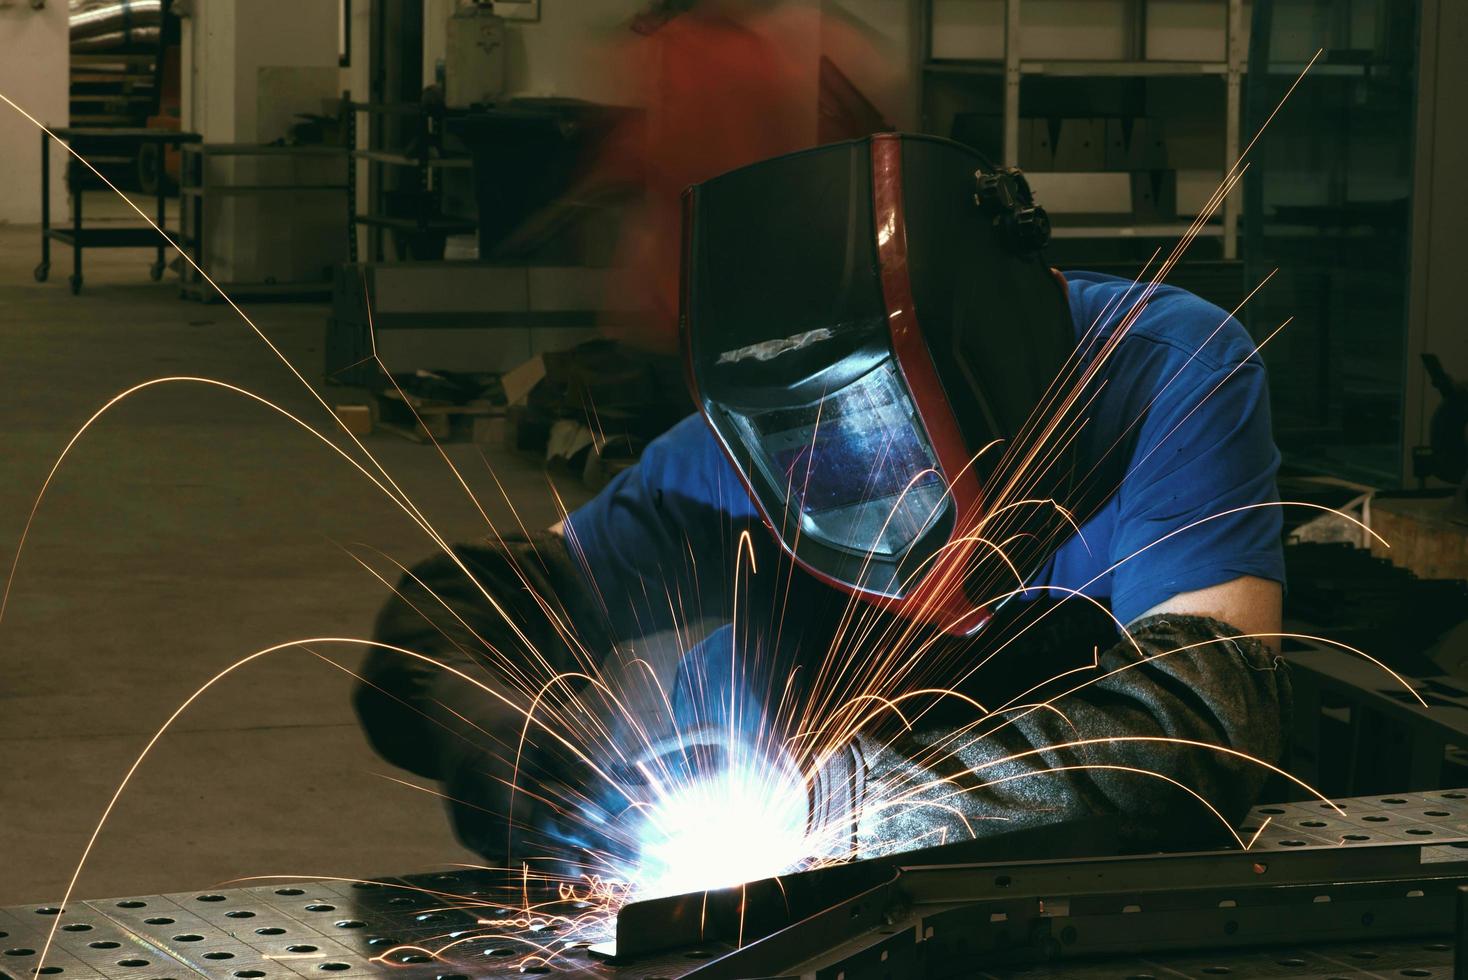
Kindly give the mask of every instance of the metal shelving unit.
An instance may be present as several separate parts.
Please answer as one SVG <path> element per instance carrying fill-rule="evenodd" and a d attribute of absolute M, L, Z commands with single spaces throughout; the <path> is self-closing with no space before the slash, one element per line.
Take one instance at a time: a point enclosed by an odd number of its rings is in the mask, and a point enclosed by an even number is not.
<path fill-rule="evenodd" d="M 339 200 L 352 192 L 350 180 L 329 179 L 221 182 L 211 175 L 211 161 L 250 158 L 275 161 L 292 165 L 300 163 L 315 171 L 332 170 L 331 162 L 349 157 L 344 146 L 280 146 L 253 144 L 196 144 L 185 146 L 181 169 L 179 245 L 232 296 L 294 297 L 329 296 L 332 281 L 325 274 L 331 263 L 324 262 L 322 278 L 287 279 L 269 278 L 259 281 L 219 281 L 221 275 L 209 251 L 209 201 L 218 204 L 228 198 L 259 198 L 263 200 L 293 195 L 331 195 Z M 181 296 L 210 302 L 217 298 L 215 291 L 190 265 L 181 269 Z"/>
<path fill-rule="evenodd" d="M 370 228 L 369 253 L 371 261 L 385 261 L 387 254 L 384 232 L 393 234 L 400 250 L 415 252 L 426 248 L 431 254 L 418 258 L 441 258 L 443 237 L 474 232 L 478 226 L 477 220 L 443 214 L 443 172 L 449 170 L 472 170 L 472 159 L 466 154 L 452 154 L 445 147 L 444 120 L 451 112 L 440 105 L 420 103 L 348 103 L 344 106 L 350 119 L 349 144 L 356 146 L 355 126 L 358 114 L 394 117 L 405 120 L 414 127 L 403 151 L 355 148 L 349 174 L 352 201 L 350 234 L 352 262 L 357 260 L 356 226 Z M 357 161 L 365 162 L 372 173 L 368 182 L 373 194 L 365 212 L 359 212 L 356 207 Z M 387 181 L 388 171 L 408 174 L 406 180 Z M 394 194 L 401 201 L 409 198 L 416 208 L 393 203 Z"/>
<path fill-rule="evenodd" d="M 922 0 L 919 29 L 921 60 L 918 83 L 926 130 L 927 92 L 931 78 L 940 77 L 1002 80 L 1002 164 L 1017 167 L 1020 161 L 1021 104 L 1026 80 L 1041 78 L 1110 79 L 1187 78 L 1209 77 L 1222 79 L 1221 100 L 1225 134 L 1221 172 L 1227 174 L 1239 156 L 1242 80 L 1245 67 L 1245 51 L 1242 0 L 1220 0 L 1225 57 L 1221 60 L 1152 59 L 1146 56 L 1146 0 L 1130 0 L 1133 19 L 1128 57 L 1117 59 L 1022 58 L 1021 52 L 1023 0 L 1003 0 L 1004 38 L 1002 58 L 934 58 L 934 0 Z M 1188 221 L 1174 223 L 1138 222 L 1124 225 L 1060 224 L 1055 229 L 1057 238 L 1174 238 L 1188 227 Z M 1209 225 L 1202 233 L 1207 237 L 1222 237 L 1222 258 L 1233 261 L 1238 255 L 1239 195 L 1236 191 L 1224 201 L 1222 226 Z"/>

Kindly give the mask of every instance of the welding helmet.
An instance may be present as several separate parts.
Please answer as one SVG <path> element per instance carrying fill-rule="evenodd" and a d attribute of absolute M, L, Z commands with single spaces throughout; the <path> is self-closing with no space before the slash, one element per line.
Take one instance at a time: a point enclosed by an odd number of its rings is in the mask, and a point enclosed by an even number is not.
<path fill-rule="evenodd" d="M 1056 401 L 1055 382 L 1077 344 L 1063 284 L 1040 259 L 1050 227 L 1019 171 L 992 169 L 976 151 L 942 138 L 885 134 L 778 157 L 695 185 L 685 193 L 681 337 L 695 399 L 783 549 L 803 568 L 833 586 L 955 633 L 973 632 L 989 618 L 990 608 L 972 574 L 978 566 L 1007 569 L 1010 590 L 1053 552 L 1055 507 L 1004 504 L 1019 499 L 1059 500 L 1067 494 L 1071 472 L 1066 452 L 1046 448 L 1037 437 Z"/>

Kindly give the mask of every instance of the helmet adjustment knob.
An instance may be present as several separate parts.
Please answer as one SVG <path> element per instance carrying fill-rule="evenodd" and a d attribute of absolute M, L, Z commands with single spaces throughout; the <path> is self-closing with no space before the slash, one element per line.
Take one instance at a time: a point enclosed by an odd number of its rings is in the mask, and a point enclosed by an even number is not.
<path fill-rule="evenodd" d="M 1022 171 L 1017 168 L 1003 168 L 992 171 L 976 170 L 975 175 L 976 188 L 974 196 L 975 204 L 994 221 L 1010 248 L 1021 253 L 1037 252 L 1047 244 L 1050 238 L 1051 226 L 1047 211 L 1035 203 L 1031 189 Z"/>

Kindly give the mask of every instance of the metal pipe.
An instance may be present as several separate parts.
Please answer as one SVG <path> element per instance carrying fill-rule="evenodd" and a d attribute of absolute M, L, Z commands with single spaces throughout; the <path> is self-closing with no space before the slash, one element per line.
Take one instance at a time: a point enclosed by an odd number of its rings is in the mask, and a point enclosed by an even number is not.
<path fill-rule="evenodd" d="M 69 27 L 73 46 L 82 40 L 108 38 L 114 44 L 130 44 L 148 40 L 143 35 L 143 31 L 151 31 L 153 41 L 162 22 L 163 0 L 73 0 L 70 8 Z"/>

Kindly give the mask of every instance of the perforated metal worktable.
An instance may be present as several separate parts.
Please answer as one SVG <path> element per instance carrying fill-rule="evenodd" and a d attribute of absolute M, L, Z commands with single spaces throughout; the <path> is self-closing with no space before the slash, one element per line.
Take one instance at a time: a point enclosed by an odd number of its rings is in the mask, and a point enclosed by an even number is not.
<path fill-rule="evenodd" d="M 903 866 L 891 884 L 856 895 L 834 895 L 832 915 L 811 917 L 736 948 L 727 938 L 708 937 L 625 962 L 604 961 L 566 932 L 499 921 L 515 917 L 489 898 L 482 873 L 460 871 L 370 882 L 283 882 L 238 889 L 78 901 L 63 912 L 45 904 L 0 910 L 0 971 L 14 980 L 30 980 L 52 922 L 62 923 L 42 972 L 62 980 L 295 980 L 391 974 L 409 980 L 449 980 L 551 973 L 633 980 L 802 975 L 828 980 L 941 975 L 1129 980 L 1234 977 L 1452 977 L 1460 886 L 1468 882 L 1468 792 L 1440 792 L 1341 801 L 1344 817 L 1319 802 L 1257 807 L 1243 829 L 1263 829 L 1250 851 L 1006 864 Z M 1019 951 L 1042 962 L 996 966 Z M 439 959 L 424 954 L 457 943 Z M 538 957 L 553 952 L 551 968 Z"/>

